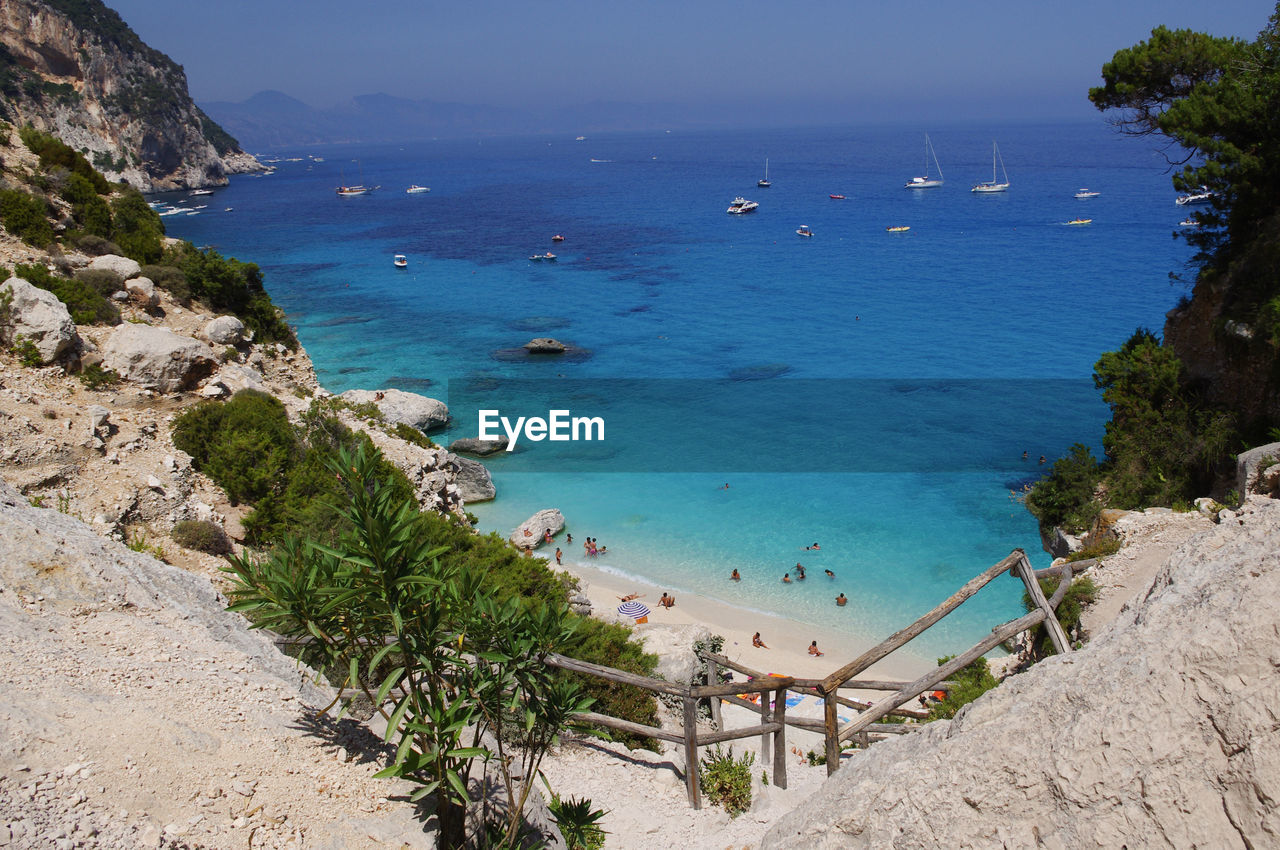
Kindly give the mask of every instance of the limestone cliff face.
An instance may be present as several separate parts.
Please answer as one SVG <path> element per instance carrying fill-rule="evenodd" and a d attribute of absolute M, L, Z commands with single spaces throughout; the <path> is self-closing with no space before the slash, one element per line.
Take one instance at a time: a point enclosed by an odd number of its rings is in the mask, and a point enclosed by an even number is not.
<path fill-rule="evenodd" d="M 184 70 L 168 57 L 144 44 L 115 13 L 96 0 L 72 3 L 67 0 L 0 0 L 0 101 L 6 121 L 31 124 L 83 152 L 111 180 L 123 180 L 144 191 L 226 184 L 226 174 L 262 169 L 261 165 L 240 151 L 238 145 L 197 108 L 189 96 Z"/>

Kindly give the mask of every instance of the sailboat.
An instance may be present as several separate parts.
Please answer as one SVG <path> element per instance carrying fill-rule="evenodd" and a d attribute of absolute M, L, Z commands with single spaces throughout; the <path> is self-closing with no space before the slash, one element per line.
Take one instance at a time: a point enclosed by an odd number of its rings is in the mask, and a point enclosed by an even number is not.
<path fill-rule="evenodd" d="M 759 188 L 767 188 L 771 187 L 771 183 L 768 178 L 768 159 L 767 156 L 765 162 L 764 177 L 756 183 Z"/>
<path fill-rule="evenodd" d="M 1003 192 L 1007 190 L 1010 184 L 1005 169 L 1002 158 L 1000 157 L 996 143 L 993 140 L 993 176 L 992 181 L 979 183 L 973 186 L 971 191 L 975 193 L 994 193 Z M 1000 169 L 1003 176 L 1003 182 L 996 182 L 996 166 L 998 160 Z"/>
<path fill-rule="evenodd" d="M 371 190 L 363 184 L 362 164 L 360 167 L 361 179 L 361 183 L 353 186 L 343 185 L 337 187 L 336 192 L 339 197 L 349 197 L 361 195 Z M 345 183 L 345 178 L 340 169 L 340 174 Z"/>
<path fill-rule="evenodd" d="M 925 177 L 913 177 L 904 187 L 912 189 L 934 188 L 943 185 L 944 179 L 928 134 L 925 133 Z M 928 164 L 931 156 L 938 174 L 936 179 L 929 176 Z"/>

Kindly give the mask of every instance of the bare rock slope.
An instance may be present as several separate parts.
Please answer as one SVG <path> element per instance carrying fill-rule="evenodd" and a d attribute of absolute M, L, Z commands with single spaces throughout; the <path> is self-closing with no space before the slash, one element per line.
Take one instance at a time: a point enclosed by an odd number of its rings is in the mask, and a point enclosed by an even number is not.
<path fill-rule="evenodd" d="M 811 801 L 779 822 L 764 839 L 767 847 L 1031 847 L 1064 848 L 1175 847 L 1254 848 L 1280 846 L 1280 649 L 1275 600 L 1280 597 L 1280 501 L 1252 496 L 1242 509 L 1179 547 L 1143 596 L 1082 651 L 1042 663 L 985 695 L 952 720 L 879 744 L 848 761 Z"/>

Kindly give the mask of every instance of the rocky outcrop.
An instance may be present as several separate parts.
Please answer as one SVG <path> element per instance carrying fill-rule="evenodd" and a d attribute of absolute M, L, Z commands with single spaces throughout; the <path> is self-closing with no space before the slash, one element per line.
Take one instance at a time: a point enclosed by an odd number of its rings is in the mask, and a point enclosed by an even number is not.
<path fill-rule="evenodd" d="M 563 530 L 565 524 L 564 517 L 558 509 L 545 509 L 538 512 L 520 524 L 511 534 L 509 538 L 510 542 L 520 549 L 535 549 L 542 545 L 548 531 L 552 536 Z"/>
<path fill-rule="evenodd" d="M 97 0 L 69 4 L 27 0 L 0 1 L 0 45 L 8 51 L 4 64 L 12 82 L 1 96 L 8 121 L 20 125 L 28 123 L 82 152 L 107 177 L 149 191 L 225 184 L 227 172 L 264 170 L 191 101 L 182 67 L 160 52 L 149 47 L 110 9 Z"/>
<path fill-rule="evenodd" d="M 92 258 L 87 267 L 92 270 L 107 271 L 117 275 L 121 281 L 126 281 L 140 274 L 141 266 L 137 261 L 123 256 L 109 254 Z"/>
<path fill-rule="evenodd" d="M 454 441 L 448 447 L 451 452 L 472 454 L 483 458 L 506 450 L 509 440 L 505 437 L 501 436 L 493 440 L 482 440 L 478 438 L 461 438 Z"/>
<path fill-rule="evenodd" d="M 373 403 L 389 424 L 406 424 L 425 432 L 447 424 L 449 415 L 447 406 L 441 401 L 414 393 L 393 389 L 375 391 L 354 389 L 342 393 L 340 397 L 353 404 Z"/>
<path fill-rule="evenodd" d="M 496 495 L 496 491 L 491 475 L 486 467 L 476 461 L 451 454 L 452 463 L 457 466 L 456 483 L 461 498 L 467 503 L 492 500 Z"/>
<path fill-rule="evenodd" d="M 767 834 L 762 846 L 785 848 L 914 847 L 1274 847 L 1280 832 L 1280 739 L 1276 735 L 1276 706 L 1280 704 L 1279 640 L 1274 605 L 1280 586 L 1280 501 L 1254 497 L 1231 519 L 1188 540 L 1171 557 L 1136 603 L 1081 651 L 1044 661 L 975 701 L 955 718 L 878 744 L 849 758 L 810 803 L 788 815 Z"/>
<path fill-rule="evenodd" d="M 222 345 L 236 345 L 245 340 L 245 326 L 241 320 L 234 316 L 227 315 L 217 317 L 206 324 L 201 333 L 211 344 Z"/>
<path fill-rule="evenodd" d="M 1275 442 L 1248 450 L 1237 456 L 1237 476 L 1236 491 L 1242 499 L 1250 494 L 1275 495 L 1280 488 L 1280 442 Z"/>
<path fill-rule="evenodd" d="M 567 346 L 563 343 L 553 338 L 534 338 L 524 345 L 523 347 L 531 353 L 563 353 L 567 350 Z"/>
<path fill-rule="evenodd" d="M 0 284 L 0 298 L 7 292 L 11 299 L 8 309 L 8 322 L 0 327 L 0 341 L 12 346 L 21 339 L 30 341 L 35 346 L 43 363 L 51 363 L 79 348 L 79 339 L 75 325 L 65 305 L 52 293 L 36 287 L 25 280 L 14 277 Z"/>
<path fill-rule="evenodd" d="M 143 308 L 149 310 L 159 305 L 159 296 L 154 283 L 151 279 L 144 277 L 135 277 L 125 281 L 125 290 L 133 301 Z"/>
<path fill-rule="evenodd" d="M 113 333 L 104 350 L 104 366 L 126 379 L 146 388 L 165 393 L 189 389 L 213 372 L 217 365 L 213 351 L 205 344 L 194 339 L 176 334 L 166 329 L 142 324 L 126 323 Z"/>

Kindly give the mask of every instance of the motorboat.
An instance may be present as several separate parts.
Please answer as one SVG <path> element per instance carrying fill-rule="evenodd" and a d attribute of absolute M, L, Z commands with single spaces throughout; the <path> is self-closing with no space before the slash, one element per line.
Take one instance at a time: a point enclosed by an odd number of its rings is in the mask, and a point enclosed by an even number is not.
<path fill-rule="evenodd" d="M 1214 193 L 1205 186 L 1200 186 L 1201 191 L 1196 193 L 1190 193 L 1176 198 L 1175 203 L 1180 206 L 1209 204 L 1214 198 Z"/>
<path fill-rule="evenodd" d="M 971 188 L 972 193 L 997 193 L 1004 192 L 1008 189 L 1010 184 L 1004 166 L 1002 158 L 999 153 L 997 144 L 993 140 L 993 177 L 991 181 L 978 183 Z M 1003 182 L 997 181 L 996 176 L 997 160 L 1003 177 Z"/>
<path fill-rule="evenodd" d="M 805 237 L 812 237 L 813 233 L 810 227 L 806 225 L 800 225 L 800 227 L 795 231 L 798 236 Z"/>
<path fill-rule="evenodd" d="M 366 193 L 370 190 L 361 184 L 354 186 L 339 186 L 336 191 L 338 197 L 349 197 L 361 195 Z"/>
<path fill-rule="evenodd" d="M 944 181 L 942 173 L 929 137 L 926 132 L 925 137 L 925 152 L 924 156 L 925 176 L 921 177 L 914 177 L 904 185 L 905 188 L 914 189 L 934 188 L 943 185 Z M 930 177 L 929 164 L 931 157 L 937 173 L 936 177 Z"/>
<path fill-rule="evenodd" d="M 1086 188 L 1081 188 L 1073 195 L 1077 199 L 1090 199 L 1099 196 L 1101 193 L 1097 191 L 1093 191 Z"/>
<path fill-rule="evenodd" d="M 528 257 L 532 261 L 554 261 L 557 259 L 556 255 L 549 251 L 542 254 L 535 254 Z"/>
<path fill-rule="evenodd" d="M 430 191 L 430 187 L 424 187 L 413 183 L 405 192 L 411 194 L 422 193 L 426 193 Z"/>
<path fill-rule="evenodd" d="M 727 213 L 737 215 L 747 214 L 756 211 L 759 205 L 757 202 L 751 201 L 740 196 L 735 198 L 726 211 Z"/>
<path fill-rule="evenodd" d="M 393 259 L 393 263 L 396 268 L 406 268 L 408 264 L 407 257 L 402 254 L 396 254 Z"/>
<path fill-rule="evenodd" d="M 1190 218 L 1184 220 L 1179 222 L 1179 226 L 1183 227 L 1196 228 L 1200 226 L 1199 222 L 1196 221 Z"/>
<path fill-rule="evenodd" d="M 1076 218 L 1064 223 L 1066 226 L 1076 226 L 1087 225 L 1091 223 L 1093 219 L 1081 218 Z"/>
<path fill-rule="evenodd" d="M 214 194 L 213 190 L 205 189 L 196 189 L 189 192 L 189 196 L 203 196 L 210 195 Z"/>
<path fill-rule="evenodd" d="M 552 237 L 551 242 L 563 242 L 565 238 L 562 234 L 557 234 Z"/>
<path fill-rule="evenodd" d="M 846 199 L 846 196 L 842 194 L 829 194 L 829 198 L 835 200 L 842 200 Z"/>
<path fill-rule="evenodd" d="M 899 225 L 897 226 L 892 226 L 886 227 L 886 232 L 895 233 L 899 233 L 906 232 L 910 230 L 910 226 Z"/>

